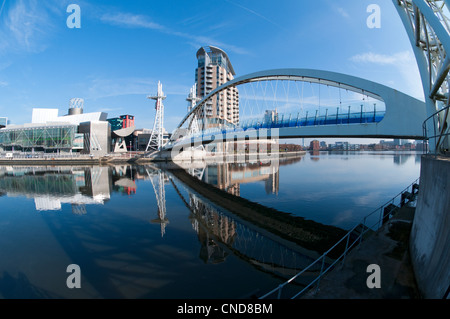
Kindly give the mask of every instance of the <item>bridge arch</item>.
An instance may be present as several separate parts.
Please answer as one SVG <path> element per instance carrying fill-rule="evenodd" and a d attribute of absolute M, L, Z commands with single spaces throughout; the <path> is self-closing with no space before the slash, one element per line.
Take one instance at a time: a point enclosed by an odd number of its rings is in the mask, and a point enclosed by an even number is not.
<path fill-rule="evenodd" d="M 413 50 L 420 73 L 424 93 L 427 113 L 427 119 L 424 124 L 424 135 L 428 138 L 430 151 L 442 152 L 450 148 L 450 114 L 449 110 L 450 100 L 449 92 L 450 88 L 450 59 L 449 55 L 450 49 L 450 29 L 449 0 L 392 0 L 405 28 Z"/>
<path fill-rule="evenodd" d="M 211 97 L 231 87 L 251 82 L 271 80 L 291 80 L 315 83 L 332 86 L 366 95 L 385 103 L 386 111 L 384 118 L 380 122 L 362 125 L 335 125 L 289 128 L 280 129 L 280 137 L 358 137 L 423 139 L 422 124 L 426 117 L 425 103 L 410 96 L 381 84 L 353 76 L 329 71 L 310 69 L 291 69 L 276 69 L 261 71 L 235 78 L 212 91 L 192 108 L 181 121 L 177 128 L 181 128 L 193 115 L 200 110 Z"/>

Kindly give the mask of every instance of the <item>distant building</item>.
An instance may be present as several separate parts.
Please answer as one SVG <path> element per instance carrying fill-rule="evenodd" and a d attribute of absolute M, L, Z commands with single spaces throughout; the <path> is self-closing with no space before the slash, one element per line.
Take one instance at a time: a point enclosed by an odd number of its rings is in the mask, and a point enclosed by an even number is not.
<path fill-rule="evenodd" d="M 347 142 L 336 142 L 334 148 L 334 149 L 339 150 L 348 150 L 349 146 L 349 143 Z"/>
<path fill-rule="evenodd" d="M 134 136 L 135 145 L 134 147 L 136 151 L 144 151 L 147 147 L 150 137 L 151 139 L 152 130 L 150 129 L 136 129 L 133 134 Z M 171 134 L 169 134 L 164 128 L 163 131 L 163 143 L 167 143 L 169 141 Z"/>
<path fill-rule="evenodd" d="M 233 67 L 226 53 L 222 50 L 216 47 L 210 46 L 206 46 L 200 48 L 197 52 L 198 65 L 195 72 L 195 79 L 197 91 L 197 97 L 202 98 L 206 96 L 216 88 L 233 79 L 235 74 Z M 235 125 L 239 123 L 239 96 L 237 88 L 233 87 L 225 90 L 217 94 L 206 102 L 201 117 L 206 120 L 205 127 L 208 128 L 223 125 Z"/>
<path fill-rule="evenodd" d="M 134 127 L 134 116 L 130 115 L 121 115 L 120 117 L 107 119 L 111 126 L 111 130 L 114 131 L 126 128 L 133 127 Z"/>
<path fill-rule="evenodd" d="M 320 144 L 318 140 L 314 140 L 310 142 L 310 150 L 311 150 L 315 151 L 320 150 Z"/>
<path fill-rule="evenodd" d="M 277 110 L 266 110 L 264 116 L 264 123 L 276 123 L 278 120 L 278 114 Z"/>
<path fill-rule="evenodd" d="M 419 151 L 426 151 L 427 149 L 427 142 L 425 141 L 417 141 L 416 144 L 416 150 Z"/>

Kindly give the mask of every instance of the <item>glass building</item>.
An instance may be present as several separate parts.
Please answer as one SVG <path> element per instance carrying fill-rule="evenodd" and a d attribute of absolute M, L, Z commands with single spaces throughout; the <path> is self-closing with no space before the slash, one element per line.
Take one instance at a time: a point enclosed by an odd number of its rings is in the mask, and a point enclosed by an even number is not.
<path fill-rule="evenodd" d="M 67 124 L 60 125 L 45 125 L 25 127 L 15 128 L 7 128 L 0 130 L 0 148 L 7 151 L 36 151 L 53 152 L 58 150 L 69 151 L 73 148 L 77 130 L 77 125 Z"/>

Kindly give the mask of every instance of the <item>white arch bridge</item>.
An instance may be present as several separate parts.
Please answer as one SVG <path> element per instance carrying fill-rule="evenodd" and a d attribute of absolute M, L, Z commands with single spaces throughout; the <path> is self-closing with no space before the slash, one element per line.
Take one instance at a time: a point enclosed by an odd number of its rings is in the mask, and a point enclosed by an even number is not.
<path fill-rule="evenodd" d="M 308 69 L 276 69 L 257 72 L 236 78 L 217 88 L 196 104 L 181 121 L 171 140 L 165 145 L 165 150 L 177 149 L 213 142 L 264 138 L 268 137 L 285 138 L 312 137 L 349 137 L 382 138 L 424 139 L 422 125 L 427 116 L 425 103 L 398 91 L 383 85 L 353 76 L 328 71 Z M 218 96 L 231 87 L 237 87 L 241 97 L 245 89 L 244 84 L 252 84 L 251 90 L 258 89 L 263 96 L 254 95 L 253 99 L 258 105 L 258 100 L 267 109 L 269 99 L 272 104 L 282 101 L 281 105 L 291 113 L 280 113 L 283 109 L 276 108 L 276 112 L 269 116 L 264 116 L 259 109 L 259 117 L 240 121 L 237 125 L 224 125 L 206 128 L 204 120 L 205 114 L 205 106 L 214 96 Z M 312 97 L 304 98 L 304 82 L 309 86 L 315 85 L 316 91 Z M 353 102 L 343 105 L 342 92 L 353 94 Z M 334 87 L 334 92 L 329 93 L 325 102 L 320 92 Z M 290 97 L 289 91 L 298 91 L 298 100 Z M 362 97 L 360 105 L 355 105 L 355 95 Z M 313 108 L 312 112 L 305 111 L 308 104 Z M 374 106 L 367 109 L 367 104 L 372 102 Z M 301 95 L 298 82 L 302 84 Z M 281 97 L 277 96 L 280 90 L 283 93 Z M 240 100 L 240 109 L 245 107 Z"/>

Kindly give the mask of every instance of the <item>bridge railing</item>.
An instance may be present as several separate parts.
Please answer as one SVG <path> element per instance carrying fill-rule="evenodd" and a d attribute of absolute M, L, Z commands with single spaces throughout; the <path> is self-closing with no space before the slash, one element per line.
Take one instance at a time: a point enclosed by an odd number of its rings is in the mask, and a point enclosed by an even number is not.
<path fill-rule="evenodd" d="M 261 118 L 248 119 L 243 121 L 236 127 L 210 128 L 191 135 L 182 137 L 180 140 L 190 138 L 210 135 L 211 134 L 221 134 L 243 131 L 250 129 L 265 129 L 291 127 L 312 126 L 329 125 L 352 124 L 377 123 L 384 119 L 385 111 L 375 111 L 363 112 L 349 112 L 321 115 L 316 114 L 313 116 L 307 116 L 301 117 L 297 114 L 278 114 L 275 120 L 266 121 Z"/>
<path fill-rule="evenodd" d="M 425 153 L 429 153 L 429 143 L 434 143 L 434 155 L 443 154 L 448 151 L 449 146 L 450 142 L 448 141 L 450 134 L 450 127 L 449 129 L 450 121 L 450 105 L 443 108 L 433 114 L 426 119 L 423 124 L 423 134 L 427 141 L 428 139 L 428 144 L 425 143 L 426 147 L 424 149 Z M 444 146 L 445 142 L 448 145 Z M 448 148 L 445 150 L 446 146 Z"/>
<path fill-rule="evenodd" d="M 314 289 L 318 289 L 321 279 L 341 261 L 341 265 L 344 265 L 346 257 L 350 250 L 360 245 L 363 240 L 367 237 L 368 232 L 378 230 L 385 222 L 389 220 L 398 209 L 409 202 L 415 200 L 418 189 L 419 178 L 390 200 L 369 214 L 364 217 L 360 224 L 355 226 L 333 246 L 308 266 L 291 278 L 272 290 L 258 298 L 265 299 L 271 296 L 276 296 L 271 298 L 281 299 L 283 291 L 289 284 L 293 284 L 297 278 L 308 273 L 318 273 L 316 277 L 300 291 L 295 293 L 290 299 L 295 299 L 311 289 L 316 285 Z M 334 257 L 337 253 L 338 257 Z"/>
<path fill-rule="evenodd" d="M 300 118 L 298 114 L 279 114 L 275 120 L 265 121 L 261 118 L 246 120 L 240 123 L 239 128 L 243 129 L 254 128 L 256 129 L 261 128 L 274 128 L 291 127 L 327 125 L 350 124 L 377 123 L 384 119 L 385 111 L 375 111 L 363 112 L 347 112 L 341 113 L 320 115 L 316 114 L 312 116 L 305 116 Z"/>

